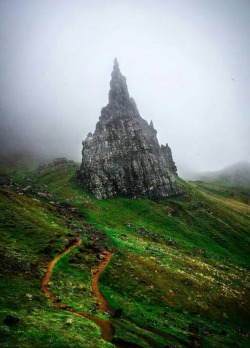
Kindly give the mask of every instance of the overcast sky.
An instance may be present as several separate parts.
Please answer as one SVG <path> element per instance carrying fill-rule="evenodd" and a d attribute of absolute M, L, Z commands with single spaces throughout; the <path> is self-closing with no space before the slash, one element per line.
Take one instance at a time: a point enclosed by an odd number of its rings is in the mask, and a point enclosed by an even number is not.
<path fill-rule="evenodd" d="M 0 110 L 2 133 L 2 140 L 11 144 L 12 148 L 21 148 L 24 143 L 31 149 L 56 156 L 66 156 L 77 160 L 81 159 L 81 142 L 89 131 L 93 132 L 102 107 L 107 104 L 110 78 L 114 57 L 118 58 L 121 71 L 126 77 L 130 94 L 135 100 L 142 117 L 148 121 L 153 120 L 160 143 L 168 143 L 172 149 L 174 159 L 181 170 L 215 170 L 235 162 L 250 159 L 250 0 L 151 0 L 135 1 L 35 0 L 0 0 Z"/>

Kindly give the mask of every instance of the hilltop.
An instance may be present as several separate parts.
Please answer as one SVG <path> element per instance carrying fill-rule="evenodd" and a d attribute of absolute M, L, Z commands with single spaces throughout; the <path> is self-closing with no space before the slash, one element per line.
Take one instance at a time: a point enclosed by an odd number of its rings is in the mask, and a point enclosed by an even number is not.
<path fill-rule="evenodd" d="M 2 347 L 82 347 L 94 348 L 111 347 L 249 347 L 249 253 L 250 207 L 236 195 L 231 197 L 223 186 L 218 191 L 208 184 L 187 183 L 178 178 L 178 184 L 184 192 L 181 196 L 167 198 L 156 202 L 146 199 L 117 198 L 100 200 L 82 190 L 75 178 L 80 165 L 65 160 L 41 166 L 20 167 L 5 173 L 1 180 L 1 269 L 2 279 L 0 319 Z M 107 253 L 111 254 L 111 260 L 100 275 L 99 288 L 110 307 L 106 312 L 100 309 L 100 304 L 92 287 L 93 276 Z M 40 290 L 41 282 L 50 261 L 72 245 L 76 245 L 67 254 L 63 254 L 55 266 L 48 287 L 56 299 L 47 298 Z M 107 342 L 102 338 L 98 318 L 112 327 L 112 342 Z M 79 316 L 80 312 L 87 313 L 89 317 Z M 74 244 L 81 238 L 81 245 Z"/>
<path fill-rule="evenodd" d="M 250 188 L 250 163 L 246 162 L 239 162 L 232 165 L 226 167 L 218 171 L 209 172 L 201 173 L 197 175 L 197 179 L 207 182 L 228 186 L 246 187 Z"/>

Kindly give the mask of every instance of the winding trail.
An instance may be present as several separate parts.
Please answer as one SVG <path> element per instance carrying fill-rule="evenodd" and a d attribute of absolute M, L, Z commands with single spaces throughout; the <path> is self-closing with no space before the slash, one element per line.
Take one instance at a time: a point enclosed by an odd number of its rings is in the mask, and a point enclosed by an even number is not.
<path fill-rule="evenodd" d="M 108 251 L 104 251 L 103 254 L 103 258 L 101 262 L 99 264 L 96 271 L 94 273 L 92 277 L 92 289 L 96 298 L 97 298 L 99 305 L 98 310 L 102 315 L 106 312 L 111 312 L 112 308 L 105 299 L 102 295 L 99 289 L 98 282 L 100 276 L 110 261 L 113 255 L 114 254 Z"/>
<path fill-rule="evenodd" d="M 103 339 L 111 343 L 114 332 L 113 326 L 110 320 L 105 320 L 101 318 L 91 315 L 86 312 L 74 309 L 62 302 L 55 301 L 56 297 L 53 292 L 49 288 L 49 284 L 52 274 L 54 267 L 60 258 L 82 243 L 82 238 L 78 238 L 74 244 L 66 248 L 63 252 L 59 254 L 49 263 L 48 268 L 42 279 L 40 290 L 52 300 L 54 307 L 61 308 L 66 310 L 77 314 L 81 316 L 89 319 L 93 321 L 100 327 Z M 98 300 L 100 312 L 103 312 L 111 308 L 107 302 L 103 297 L 98 287 L 98 280 L 100 275 L 106 266 L 109 262 L 113 254 L 106 251 L 103 261 L 98 265 L 97 271 L 92 279 L 92 288 L 94 293 Z"/>
<path fill-rule="evenodd" d="M 82 243 L 82 239 L 80 238 L 76 240 L 76 241 L 74 244 L 65 249 L 65 251 L 60 254 L 59 254 L 49 263 L 48 268 L 45 274 L 42 279 L 40 290 L 46 295 L 50 297 L 51 300 L 55 300 L 55 296 L 56 297 L 50 289 L 49 291 L 48 284 L 52 275 L 53 270 L 55 265 L 62 256 L 68 253 L 74 248 Z"/>
<path fill-rule="evenodd" d="M 82 239 L 78 238 L 75 243 L 68 247 L 61 253 L 56 256 L 49 264 L 47 270 L 42 279 L 40 289 L 44 294 L 50 298 L 55 308 L 60 308 L 76 314 L 91 320 L 99 326 L 101 330 L 102 338 L 106 341 L 111 343 L 112 342 L 112 338 L 115 332 L 113 324 L 111 319 L 107 319 L 107 320 L 91 315 L 86 312 L 75 309 L 62 302 L 58 301 L 55 295 L 49 288 L 49 284 L 52 274 L 54 267 L 61 257 L 70 252 L 74 248 L 78 246 L 82 243 Z M 102 258 L 92 276 L 92 289 L 94 294 L 98 301 L 99 306 L 97 311 L 102 314 L 113 311 L 113 309 L 104 298 L 99 289 L 98 282 L 100 276 L 110 261 L 114 253 L 104 250 Z M 180 341 L 175 337 L 159 330 L 155 328 L 143 326 L 138 324 L 132 320 L 124 316 L 123 319 L 136 325 L 141 328 L 150 332 L 155 333 L 169 340 L 175 341 L 180 343 Z M 120 340 L 115 344 L 113 343 L 117 348 L 127 348 L 140 347 L 138 345 Z M 146 336 L 141 334 L 137 336 L 139 336 L 150 344 L 154 347 L 156 347 L 153 340 Z M 117 322 L 118 326 L 121 324 Z"/>

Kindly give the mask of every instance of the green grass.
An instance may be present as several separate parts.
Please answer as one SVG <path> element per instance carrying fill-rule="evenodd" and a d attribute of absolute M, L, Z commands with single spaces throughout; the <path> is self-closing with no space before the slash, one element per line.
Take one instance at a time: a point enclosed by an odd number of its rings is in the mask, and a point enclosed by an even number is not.
<path fill-rule="evenodd" d="M 58 215 L 54 207 L 37 201 L 8 189 L 4 188 L 0 193 L 0 204 L 1 238 L 0 252 L 1 260 L 0 264 L 1 272 L 0 320 L 1 347 L 48 347 L 107 347 L 111 345 L 102 340 L 99 328 L 89 320 L 70 313 L 65 313 L 51 307 L 51 303 L 40 291 L 40 283 L 49 261 L 66 247 L 74 238 L 71 230 L 65 226 L 66 218 Z M 9 326 L 2 323 L 8 314 L 20 319 L 17 325 Z M 84 225 L 81 232 L 84 234 Z M 61 290 L 64 291 L 64 285 Z"/>
<path fill-rule="evenodd" d="M 64 255 L 55 266 L 54 272 L 51 281 L 52 282 L 51 289 L 55 295 L 56 295 L 60 298 L 62 302 L 76 309 L 90 313 L 95 312 L 95 310 L 97 303 L 96 299 L 92 296 L 91 279 L 91 267 L 95 266 L 96 259 L 95 255 L 89 254 L 85 248 L 81 246 L 69 254 Z"/>
<path fill-rule="evenodd" d="M 10 328 L 3 325 L 5 348 L 17 339 L 20 347 L 30 347 L 40 340 L 50 347 L 77 347 L 81 344 L 85 347 L 104 347 L 109 345 L 100 339 L 100 329 L 86 319 L 54 309 L 39 291 L 39 286 L 46 263 L 66 247 L 79 231 L 83 236 L 84 243 L 63 257 L 56 265 L 51 282 L 51 289 L 65 303 L 75 308 L 95 313 L 96 301 L 91 291 L 91 270 L 97 262 L 96 255 L 86 247 L 89 239 L 87 227 L 90 223 L 110 238 L 109 248 L 112 243 L 117 251 L 100 279 L 100 287 L 105 297 L 114 308 L 122 308 L 129 321 L 122 319 L 113 319 L 116 329 L 115 338 L 139 344 L 143 347 L 152 346 L 152 339 L 158 347 L 174 344 L 178 346 L 194 345 L 194 339 L 200 338 L 202 347 L 247 347 L 249 343 L 246 333 L 249 328 L 249 279 L 250 207 L 247 200 L 249 192 L 236 188 L 230 189 L 211 184 L 178 182 L 185 190 L 185 195 L 158 202 L 142 199 L 127 199 L 123 198 L 98 200 L 81 190 L 75 181 L 76 165 L 46 166 L 38 171 L 31 168 L 13 173 L 13 178 L 19 185 L 1 190 L 1 251 L 3 266 L 4 289 L 2 295 L 2 319 L 7 314 L 11 313 L 21 317 L 23 328 Z M 147 330 L 147 326 L 155 328 L 175 337 L 179 343 L 169 340 Z M 23 187 L 32 185 L 32 192 L 19 196 L 17 186 Z M 58 333 L 64 326 L 68 316 L 76 323 L 68 325 L 61 338 Z M 82 325 L 93 326 L 90 338 L 86 330 L 80 329 Z M 49 333 L 44 333 L 44 326 L 48 320 L 51 324 Z M 24 301 L 26 292 L 32 294 L 35 299 Z M 38 192 L 46 192 L 45 197 L 38 196 Z M 35 318 L 42 316 L 41 323 Z M 33 325 L 29 326 L 28 317 Z"/>

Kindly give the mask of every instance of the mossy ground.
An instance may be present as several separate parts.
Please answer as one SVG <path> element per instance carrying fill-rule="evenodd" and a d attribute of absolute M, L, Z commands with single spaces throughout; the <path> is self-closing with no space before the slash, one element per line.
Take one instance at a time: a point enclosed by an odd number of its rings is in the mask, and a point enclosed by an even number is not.
<path fill-rule="evenodd" d="M 65 303 L 74 308 L 96 314 L 96 301 L 91 290 L 91 271 L 98 261 L 97 256 L 89 247 L 91 233 L 90 224 L 110 238 L 106 248 L 114 247 L 117 251 L 100 279 L 100 287 L 107 301 L 115 308 L 122 308 L 125 317 L 113 320 L 116 331 L 114 338 L 137 344 L 142 347 L 191 346 L 198 344 L 202 347 L 249 347 L 248 337 L 249 295 L 249 264 L 250 220 L 249 191 L 237 188 L 231 189 L 208 184 L 178 182 L 185 190 L 185 195 L 158 202 L 142 199 L 112 199 L 99 201 L 81 190 L 74 179 L 77 165 L 68 164 L 55 166 L 22 168 L 12 173 L 15 185 L 1 189 L 1 262 L 2 280 L 0 322 L 4 347 L 12 347 L 14 342 L 20 347 L 107 347 L 111 345 L 100 338 L 100 330 L 94 323 L 77 315 L 53 308 L 50 303 L 40 291 L 40 282 L 48 261 L 70 244 L 78 232 L 83 236 L 83 244 L 64 256 L 57 264 L 51 280 L 51 289 Z M 8 313 L 20 318 L 19 324 L 10 327 L 2 323 Z M 151 331 L 147 327 L 158 329 L 169 335 L 169 339 Z M 31 186 L 28 191 L 22 189 Z"/>

